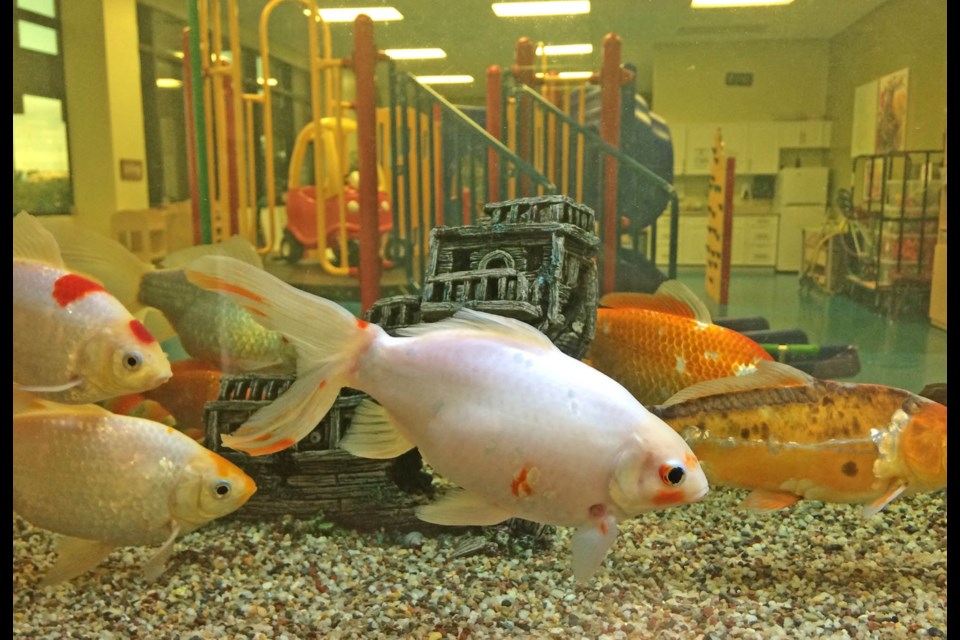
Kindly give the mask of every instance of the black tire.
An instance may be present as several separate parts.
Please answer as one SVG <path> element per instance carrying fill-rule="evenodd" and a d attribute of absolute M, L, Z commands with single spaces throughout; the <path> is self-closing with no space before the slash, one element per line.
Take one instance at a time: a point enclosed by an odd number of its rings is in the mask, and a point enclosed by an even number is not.
<path fill-rule="evenodd" d="M 304 247 L 288 229 L 284 229 L 283 238 L 280 245 L 280 257 L 287 262 L 291 264 L 298 263 L 303 256 Z"/>

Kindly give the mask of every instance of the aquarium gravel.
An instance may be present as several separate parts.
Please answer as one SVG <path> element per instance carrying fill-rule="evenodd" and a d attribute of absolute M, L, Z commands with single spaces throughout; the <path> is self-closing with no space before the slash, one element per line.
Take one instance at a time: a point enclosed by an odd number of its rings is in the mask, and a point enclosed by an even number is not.
<path fill-rule="evenodd" d="M 647 514 L 620 525 L 620 536 L 600 571 L 588 585 L 575 586 L 570 569 L 570 529 L 557 528 L 546 550 L 515 543 L 516 548 L 452 557 L 466 534 L 377 532 L 361 534 L 332 527 L 321 518 L 302 520 L 288 518 L 252 523 L 236 519 L 214 522 L 181 539 L 165 574 L 152 584 L 139 578 L 139 568 L 155 548 L 116 549 L 99 567 L 69 583 L 42 589 L 36 583 L 55 558 L 55 538 L 14 516 L 13 627 L 14 638 L 173 639 L 243 638 L 276 640 L 318 638 L 685 638 L 893 638 L 946 636 L 947 587 L 946 492 L 898 499 L 874 518 L 863 519 L 859 507 L 803 502 L 789 510 L 758 515 L 735 508 L 746 492 L 715 488 L 701 503 Z"/>

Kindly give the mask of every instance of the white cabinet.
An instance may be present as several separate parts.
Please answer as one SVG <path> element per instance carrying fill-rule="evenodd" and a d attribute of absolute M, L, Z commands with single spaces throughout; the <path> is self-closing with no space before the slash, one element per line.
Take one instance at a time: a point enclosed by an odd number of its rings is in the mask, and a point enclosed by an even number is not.
<path fill-rule="evenodd" d="M 710 175 L 713 156 L 713 147 L 718 128 L 721 132 L 724 144 L 725 158 L 736 157 L 736 173 L 742 175 L 774 175 L 780 170 L 780 149 L 815 148 L 826 148 L 830 146 L 831 123 L 827 121 L 799 121 L 793 122 L 760 121 L 745 123 L 672 124 L 671 131 L 674 142 L 674 175 Z"/>
<path fill-rule="evenodd" d="M 747 165 L 742 169 L 738 169 L 738 173 L 757 175 L 767 174 L 772 175 L 777 173 L 780 168 L 780 152 L 781 146 L 779 142 L 780 124 L 775 122 L 757 122 L 749 124 L 749 152 L 747 156 Z"/>
<path fill-rule="evenodd" d="M 718 124 L 705 124 L 695 125 L 686 125 L 685 164 L 683 174 L 688 175 L 710 175 L 713 156 L 713 149 L 718 128 Z"/>
<path fill-rule="evenodd" d="M 706 266 L 707 220 L 706 214 L 684 214 L 679 217 L 678 224 L 678 241 L 677 264 L 681 266 Z M 657 226 L 657 245 L 655 259 L 657 265 L 664 266 L 669 264 L 670 222 L 669 214 L 658 217 Z"/>
<path fill-rule="evenodd" d="M 780 130 L 779 135 L 779 146 L 785 149 L 808 148 L 826 148 L 830 146 L 832 123 L 828 121 L 811 120 L 809 121 L 795 121 L 779 123 Z"/>
<path fill-rule="evenodd" d="M 731 246 L 731 265 L 738 266 L 774 266 L 776 262 L 778 219 L 777 215 L 754 215 L 738 216 L 734 212 L 733 221 L 733 236 Z"/>

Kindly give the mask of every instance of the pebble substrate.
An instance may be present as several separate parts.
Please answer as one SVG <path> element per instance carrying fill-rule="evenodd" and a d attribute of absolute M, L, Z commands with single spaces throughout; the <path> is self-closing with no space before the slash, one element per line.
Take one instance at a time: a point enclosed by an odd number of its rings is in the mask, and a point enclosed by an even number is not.
<path fill-rule="evenodd" d="M 252 523 L 234 519 L 212 523 L 181 539 L 165 574 L 154 583 L 144 583 L 138 570 L 154 548 L 119 548 L 96 569 L 66 584 L 40 589 L 37 581 L 55 559 L 55 537 L 13 516 L 13 626 L 14 638 L 103 640 L 245 638 L 271 640 L 362 638 L 599 638 L 877 638 L 946 637 L 947 553 L 946 492 L 899 499 L 873 518 L 863 519 L 859 507 L 806 502 L 781 512 L 755 514 L 735 507 L 746 492 L 715 487 L 702 503 L 646 514 L 620 525 L 620 536 L 600 571 L 588 585 L 576 586 L 569 567 L 569 529 L 557 528 L 549 550 L 450 558 L 462 536 L 351 532 L 325 526 L 320 520 L 281 519 Z"/>

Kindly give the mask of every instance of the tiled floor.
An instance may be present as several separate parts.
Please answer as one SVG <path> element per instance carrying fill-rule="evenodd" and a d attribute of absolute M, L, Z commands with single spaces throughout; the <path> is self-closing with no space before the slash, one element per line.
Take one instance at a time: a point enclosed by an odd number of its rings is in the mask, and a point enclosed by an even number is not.
<path fill-rule="evenodd" d="M 917 392 L 929 383 L 945 383 L 947 379 L 947 351 L 946 332 L 930 324 L 925 309 L 912 311 L 893 318 L 873 310 L 870 306 L 842 294 L 830 295 L 813 286 L 801 286 L 797 273 L 777 273 L 773 269 L 757 268 L 734 268 L 731 275 L 728 305 L 722 310 L 706 295 L 704 269 L 679 267 L 677 277 L 704 300 L 714 317 L 746 317 L 761 316 L 767 319 L 772 330 L 800 329 L 806 333 L 811 344 L 828 345 L 848 344 L 857 347 L 860 363 L 860 374 L 843 380 L 855 382 L 868 382 L 894 386 Z"/>

